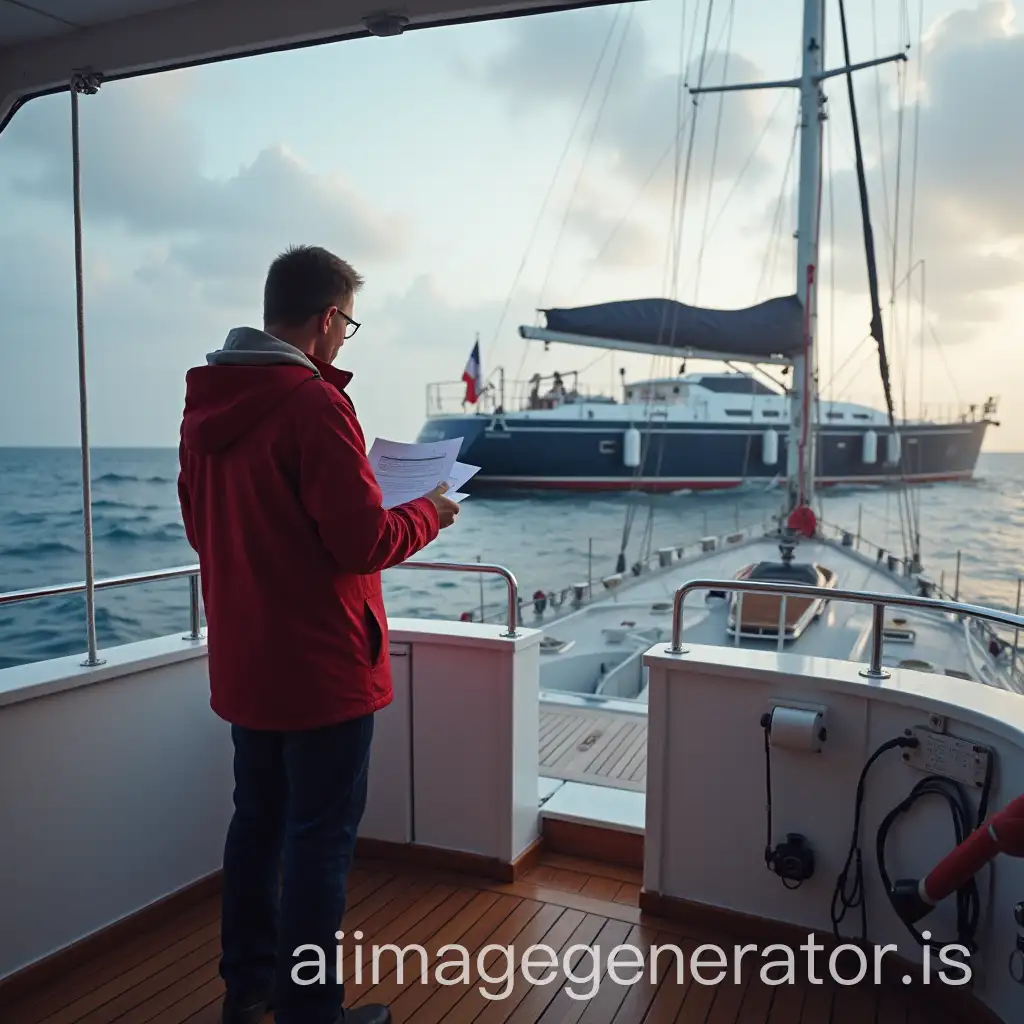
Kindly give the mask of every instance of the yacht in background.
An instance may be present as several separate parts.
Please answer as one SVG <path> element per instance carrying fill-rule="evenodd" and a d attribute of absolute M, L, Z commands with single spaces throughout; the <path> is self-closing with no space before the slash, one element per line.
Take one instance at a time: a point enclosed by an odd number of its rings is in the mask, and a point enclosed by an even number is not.
<path fill-rule="evenodd" d="M 350 1001 L 388 1002 L 396 1020 L 548 1022 L 571 1018 L 597 1024 L 666 1020 L 780 1022 L 916 1020 L 1017 1023 L 1024 998 L 1024 702 L 1014 688 L 1016 647 L 985 639 L 976 624 L 1014 634 L 1024 617 L 937 597 L 918 560 L 858 554 L 859 534 L 831 530 L 815 516 L 815 434 L 810 413 L 815 338 L 810 330 L 793 364 L 784 508 L 767 535 L 708 537 L 697 552 L 659 551 L 658 570 L 604 578 L 617 622 L 598 601 L 542 629 L 522 627 L 515 574 L 502 566 L 414 561 L 389 571 L 497 573 L 508 585 L 507 615 L 500 624 L 390 618 L 396 700 L 377 715 L 368 800 L 343 930 L 363 943 L 339 947 Z M 78 317 L 86 581 L 0 595 L 0 605 L 85 593 L 85 655 L 0 670 L 0 899 L 0 1019 L 5 1024 L 216 1024 L 219 1018 L 218 875 L 231 803 L 231 737 L 211 710 L 197 565 L 98 581 L 93 573 L 84 318 Z M 553 9 L 505 0 L 483 9 L 421 0 L 407 14 L 364 15 L 346 1 L 250 4 L 237 0 L 80 0 L 72 21 L 45 15 L 34 5 L 0 3 L 0 125 L 19 102 L 47 92 L 70 92 L 78 307 L 84 309 L 78 107 L 106 81 L 194 63 L 366 35 Z M 816 194 L 825 80 L 861 66 L 824 70 L 825 4 L 804 0 L 801 77 L 778 86 L 799 88 L 802 108 L 799 279 L 812 283 L 817 251 Z M 172 635 L 99 651 L 94 601 L 106 588 L 188 579 L 190 627 Z M 522 950 L 540 944 L 555 957 L 546 985 L 524 975 Z M 470 952 L 470 979 L 452 984 L 451 944 Z M 547 692 L 556 674 L 568 709 L 553 718 Z M 573 714 L 602 717 L 580 738 Z M 503 948 L 514 971 L 503 991 Z M 598 642 L 623 654 L 612 666 Z M 603 685 L 588 684 L 604 660 Z"/>
<path fill-rule="evenodd" d="M 751 482 L 776 483 L 785 472 L 784 455 L 789 442 L 790 404 L 782 386 L 770 377 L 741 372 L 686 372 L 684 362 L 677 376 L 623 382 L 620 397 L 590 393 L 578 386 L 575 371 L 508 383 L 500 366 L 476 403 L 466 403 L 463 382 L 433 383 L 427 387 L 427 417 L 417 440 L 424 442 L 464 437 L 460 460 L 482 467 L 473 482 L 477 493 L 528 491 L 579 492 L 721 490 Z M 947 409 L 940 418 L 898 421 L 891 427 L 886 412 L 850 402 L 816 401 L 813 417 L 819 440 L 816 473 L 819 486 L 880 484 L 901 485 L 966 480 L 972 478 L 987 429 L 996 424 L 997 401 L 991 396 L 983 404 Z M 549 322 L 620 322 L 633 308 L 642 335 L 642 302 L 624 302 L 602 307 L 545 311 Z M 521 326 L 525 338 L 656 354 L 665 346 L 596 341 L 585 335 Z M 703 315 L 744 316 L 752 311 L 701 311 Z M 692 357 L 711 358 L 710 354 L 687 350 Z"/>

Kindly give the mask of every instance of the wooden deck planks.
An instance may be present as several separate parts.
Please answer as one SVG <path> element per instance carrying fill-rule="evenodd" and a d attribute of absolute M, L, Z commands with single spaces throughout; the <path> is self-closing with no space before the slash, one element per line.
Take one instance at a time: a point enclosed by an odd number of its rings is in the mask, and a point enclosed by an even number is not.
<path fill-rule="evenodd" d="M 396 1024 L 719 1024 L 844 1024 L 848 1021 L 904 1022 L 916 1018 L 946 1024 L 934 1008 L 920 1012 L 909 992 L 806 984 L 771 986 L 761 981 L 757 956 L 746 956 L 737 981 L 732 970 L 721 984 L 698 984 L 688 973 L 677 978 L 675 946 L 689 957 L 704 942 L 724 942 L 720 936 L 690 934 L 679 924 L 641 916 L 637 906 L 640 872 L 559 855 L 547 855 L 520 882 L 505 884 L 449 873 L 360 862 L 353 871 L 343 929 L 343 973 L 348 1003 L 387 1002 Z M 220 1001 L 218 900 L 211 899 L 182 912 L 148 935 L 107 951 L 71 971 L 60 981 L 0 1009 L 2 1024 L 219 1024 Z M 463 946 L 471 955 L 468 983 L 437 984 L 437 967 L 443 961 L 455 964 L 451 945 Z M 375 977 L 369 948 L 386 944 L 424 947 L 428 979 L 421 984 L 419 956 L 410 952 L 403 960 L 405 975 L 400 977 L 395 952 L 383 953 Z M 522 953 L 533 944 L 553 950 L 559 969 L 548 972 L 540 959 L 533 964 L 535 975 L 552 974 L 546 984 L 536 984 L 522 973 Z M 642 966 L 621 957 L 616 964 L 621 978 L 641 968 L 638 981 L 624 985 L 608 972 L 608 954 L 619 944 L 641 951 Z M 357 973 L 354 931 L 363 932 L 362 973 Z M 511 978 L 504 952 L 509 946 L 515 951 Z M 480 956 L 493 982 L 481 977 L 477 963 Z M 652 972 L 652 948 L 663 947 Z M 572 978 L 563 970 L 569 953 Z M 567 989 L 590 996 L 575 1000 Z M 458 980 L 454 965 L 446 977 Z"/>
<path fill-rule="evenodd" d="M 542 707 L 540 714 L 540 734 L 539 753 L 541 775 L 556 779 L 594 783 L 642 792 L 646 785 L 647 721 L 632 715 L 584 710 L 557 710 Z"/>

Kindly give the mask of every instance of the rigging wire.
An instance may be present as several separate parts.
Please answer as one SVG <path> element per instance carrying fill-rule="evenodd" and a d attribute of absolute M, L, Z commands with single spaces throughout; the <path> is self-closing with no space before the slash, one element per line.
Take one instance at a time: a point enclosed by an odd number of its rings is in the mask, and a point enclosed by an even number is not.
<path fill-rule="evenodd" d="M 794 124 L 789 153 L 784 171 L 778 199 L 772 221 L 771 234 L 762 265 L 756 292 L 756 301 L 760 300 L 763 287 L 771 285 L 767 277 L 770 262 L 774 268 L 777 257 L 777 251 L 780 246 L 783 220 L 783 213 L 793 161 L 796 150 L 796 145 L 801 126 L 801 117 L 799 112 Z"/>
<path fill-rule="evenodd" d="M 673 148 L 677 148 L 679 140 L 689 124 L 689 113 L 686 118 L 680 123 L 673 139 L 666 147 L 648 175 L 642 186 L 637 190 L 629 206 L 605 240 L 596 254 L 589 264 L 583 276 L 575 287 L 573 294 L 578 294 L 589 279 L 591 272 L 600 262 L 602 257 L 627 221 Z"/>
<path fill-rule="evenodd" d="M 582 119 L 619 19 L 623 10 L 620 6 L 616 10 L 573 124 L 533 226 L 521 261 L 509 291 L 491 342 L 485 354 L 489 357 L 497 342 L 512 300 L 540 228 L 544 215 Z M 527 346 L 524 342 L 524 353 Z"/>
<path fill-rule="evenodd" d="M 925 315 L 924 319 L 930 334 L 936 346 L 952 385 L 956 399 L 958 405 L 962 404 L 963 400 L 956 383 L 956 380 L 953 374 L 946 358 L 943 346 L 935 332 L 930 316 Z"/>
<path fill-rule="evenodd" d="M 906 104 L 907 75 L 901 65 L 897 65 L 898 87 L 897 142 L 894 212 L 894 228 L 892 240 L 892 249 L 890 311 L 890 323 L 894 337 L 895 352 L 900 352 L 898 331 L 896 276 L 898 272 L 898 254 L 903 153 L 903 132 Z M 919 555 L 919 502 L 911 495 L 907 479 L 907 468 L 906 453 L 902 453 L 899 461 L 901 484 L 898 493 L 901 520 L 905 517 L 907 538 L 911 553 L 916 559 Z M 901 363 L 903 420 L 908 420 L 907 397 L 907 387 L 909 376 L 909 329 L 903 340 Z M 907 17 L 907 0 L 901 0 L 901 30 L 909 25 Z M 910 46 L 909 38 L 904 47 L 909 50 Z M 912 249 L 908 254 L 908 259 L 912 259 Z M 909 284 L 907 303 L 909 311 Z"/>
<path fill-rule="evenodd" d="M 761 131 L 739 173 L 734 179 L 729 191 L 718 210 L 714 220 L 708 229 L 705 224 L 705 230 L 697 256 L 698 266 L 703 257 L 707 243 L 713 235 L 733 195 L 752 164 L 764 140 L 772 126 L 786 96 L 784 90 L 779 90 L 779 94 L 774 108 L 763 126 Z"/>
<path fill-rule="evenodd" d="M 850 363 L 853 358 L 863 354 L 862 348 L 871 338 L 870 332 L 862 337 L 860 341 L 853 347 L 844 360 L 839 366 L 833 368 L 827 386 L 830 389 L 834 387 L 835 382 L 841 373 Z"/>
<path fill-rule="evenodd" d="M 912 160 L 908 234 L 907 269 L 908 279 L 906 303 L 904 400 L 905 418 L 907 415 L 907 380 L 910 374 L 911 354 L 911 287 L 909 277 L 916 265 L 914 254 L 917 185 L 923 51 L 924 0 L 919 0 L 918 37 L 915 66 Z M 923 323 L 919 342 L 919 357 L 921 377 L 919 388 L 919 405 L 923 405 Z M 915 501 L 915 532 L 920 537 L 921 500 L 918 494 Z M 903 9 L 906 19 L 906 29 L 909 47 L 910 24 L 908 3 L 904 0 Z M 922 315 L 924 306 L 924 278 L 922 273 L 921 299 Z"/>
<path fill-rule="evenodd" d="M 570 195 L 542 285 L 538 297 L 537 307 L 542 307 L 543 299 L 568 222 L 580 184 L 594 145 L 615 76 L 632 23 L 636 5 L 631 5 L 623 29 L 601 101 L 595 118 L 590 136 L 575 180 Z"/>
<path fill-rule="evenodd" d="M 703 242 L 707 238 L 707 234 L 715 176 L 724 106 L 725 94 L 719 93 L 711 163 L 708 178 L 708 193 L 701 234 L 702 244 L 698 252 L 696 265 L 693 298 L 694 306 L 698 301 L 703 257 L 705 249 Z M 727 29 L 722 83 L 725 84 L 728 75 L 735 11 L 735 0 L 730 0 L 727 22 Z"/>
<path fill-rule="evenodd" d="M 686 119 L 680 126 L 675 137 L 664 150 L 642 186 L 638 189 L 625 213 L 618 221 L 585 271 L 573 294 L 578 294 L 586 283 L 595 267 L 599 265 L 602 257 L 627 221 L 681 135 L 689 124 L 689 112 Z M 698 260 L 702 258 L 707 243 L 713 235 L 736 190 L 743 181 L 771 128 L 786 97 L 786 93 L 780 89 L 774 108 L 762 127 L 760 133 L 740 170 L 734 179 L 729 192 L 723 200 L 702 242 L 698 255 Z"/>
<path fill-rule="evenodd" d="M 896 432 L 895 414 L 879 297 L 872 228 L 870 218 L 868 196 L 852 72 L 847 70 L 845 74 L 853 131 L 864 243 L 867 265 L 872 314 L 871 321 L 871 334 L 877 342 L 880 375 L 882 380 L 890 428 Z M 838 0 L 844 59 L 847 69 L 851 66 L 850 50 L 844 0 Z M 908 554 L 905 546 L 904 555 Z"/>
<path fill-rule="evenodd" d="M 874 68 L 875 82 L 876 120 L 878 136 L 879 167 L 882 185 L 884 218 L 883 224 L 887 237 L 886 241 L 890 249 L 893 244 L 891 229 L 889 190 L 884 157 L 885 149 L 882 131 L 883 119 L 881 102 L 883 90 L 880 65 Z M 879 52 L 878 25 L 876 0 L 871 0 L 871 10 L 872 30 L 874 54 L 877 56 Z"/>
<path fill-rule="evenodd" d="M 824 146 L 823 153 L 827 173 L 823 176 L 828 195 L 829 309 L 829 370 L 831 375 L 835 368 L 836 323 L 835 278 L 836 247 L 835 242 L 835 209 L 834 200 L 832 120 L 829 116 L 823 127 Z M 822 405 L 822 392 L 820 376 L 820 362 L 816 368 L 815 391 L 815 418 L 820 430 L 823 424 Z M 815 445 L 815 476 L 824 475 L 824 445 Z M 822 519 L 827 519 L 824 495 L 818 495 Z M 834 394 L 830 383 L 827 400 L 831 411 Z M 819 231 L 820 227 L 820 211 L 819 207 Z M 821 258 L 819 254 L 818 261 L 820 266 Z"/>
<path fill-rule="evenodd" d="M 899 86 L 896 170 L 895 174 L 894 225 L 892 244 L 890 311 L 890 325 L 894 338 L 894 349 L 899 353 L 899 343 L 896 289 L 896 277 L 898 266 L 901 187 L 903 152 L 903 128 L 905 105 L 906 76 L 902 67 L 897 65 L 897 73 Z M 904 554 L 918 555 L 914 526 L 915 516 L 906 476 L 906 454 L 901 450 L 899 464 L 902 485 L 898 491 L 901 519 L 905 517 L 906 538 Z M 904 358 L 900 360 L 903 389 L 902 401 L 904 422 L 907 418 L 906 399 L 906 385 L 908 374 L 904 349 Z M 909 544 L 909 552 L 905 549 Z"/>
<path fill-rule="evenodd" d="M 694 112 L 690 124 L 690 135 L 678 203 L 673 202 L 673 215 L 678 209 L 678 225 L 673 234 L 672 260 L 673 296 L 678 301 L 680 267 L 684 218 L 688 195 L 699 108 L 699 96 L 695 95 L 693 99 Z M 697 89 L 703 87 L 715 0 L 708 0 L 708 4 L 697 76 Z M 641 458 L 634 472 L 635 483 L 644 473 L 651 450 L 652 422 L 650 392 L 645 430 L 648 440 L 647 445 L 642 445 Z M 634 502 L 627 510 L 617 567 L 620 572 L 625 570 L 625 553 L 637 506 Z M 660 473 L 665 447 L 665 437 L 662 433 L 658 451 L 655 475 Z M 680 75 L 680 87 L 677 97 L 677 121 L 682 120 L 682 89 L 684 84 Z M 649 504 L 647 533 L 649 537 L 653 528 L 654 501 Z M 659 342 L 664 336 L 669 312 L 667 307 L 658 332 Z M 673 324 L 669 336 L 675 337 L 677 309 L 672 309 Z M 676 174 L 678 179 L 680 154 L 677 149 Z M 674 226 L 675 215 L 669 225 Z M 691 37 L 691 53 L 693 44 Z"/>
<path fill-rule="evenodd" d="M 771 270 L 768 280 L 768 293 L 773 292 L 778 263 L 787 233 L 791 241 L 795 236 L 795 229 L 791 229 L 788 233 L 784 231 L 784 226 L 787 221 L 792 225 L 796 219 L 795 215 L 792 191 L 785 188 L 780 198 L 780 209 L 779 230 L 776 238 L 771 260 Z"/>
<path fill-rule="evenodd" d="M 897 313 L 897 290 L 896 279 L 899 263 L 900 212 L 903 151 L 903 129 L 906 105 L 907 77 L 902 66 L 898 66 L 897 141 L 894 206 L 891 230 L 889 220 L 889 196 L 884 156 L 885 152 L 882 133 L 881 85 L 880 70 L 876 65 L 876 102 L 881 174 L 885 207 L 885 216 L 883 222 L 892 252 L 889 267 L 890 289 L 889 304 L 889 319 L 893 351 L 902 381 L 902 413 L 904 421 L 908 419 L 907 390 L 909 375 L 909 322 L 901 347 L 900 328 Z M 905 557 L 911 550 L 915 557 L 919 555 L 919 496 L 913 496 L 908 485 L 906 454 L 902 452 L 898 463 L 900 482 L 897 495 Z M 908 0 L 901 0 L 899 29 L 905 42 L 904 49 L 910 50 Z M 877 53 L 878 32 L 875 0 L 872 0 L 872 28 Z M 891 401 L 887 390 L 891 426 L 896 430 Z M 912 248 L 907 259 L 912 261 Z"/>
<path fill-rule="evenodd" d="M 678 237 L 672 229 L 676 218 L 679 205 L 679 187 L 681 156 L 681 132 L 677 132 L 675 139 L 675 155 L 673 179 L 672 205 L 666 242 L 665 275 L 662 290 L 663 295 L 668 289 L 669 266 L 675 274 L 678 257 Z M 677 80 L 676 109 L 675 121 L 678 126 L 683 122 L 683 94 L 687 84 L 683 73 L 688 66 L 683 55 L 686 41 L 687 6 L 684 1 L 681 13 L 679 45 L 679 59 L 680 65 Z M 636 513 L 637 506 L 635 501 L 628 506 L 624 517 L 623 528 L 617 565 L 617 572 L 625 572 L 626 564 L 625 554 Z M 655 390 L 649 386 L 645 398 L 648 427 L 647 433 L 648 443 L 645 447 L 641 441 L 641 456 L 633 475 L 633 491 L 644 469 L 651 445 L 650 438 L 651 406 Z M 653 379 L 658 356 L 651 356 L 648 378 Z M 696 104 L 693 118 L 686 119 L 689 123 L 692 139 L 696 117 Z M 659 332 L 659 337 L 664 328 L 664 321 Z"/>
<path fill-rule="evenodd" d="M 835 287 L 835 269 L 836 257 L 835 234 L 835 213 L 833 171 L 832 118 L 826 121 L 826 156 L 828 172 L 827 180 L 829 204 L 829 255 L 830 289 L 829 309 L 830 321 L 830 355 L 829 359 L 830 373 L 834 372 L 835 364 L 836 320 Z M 829 396 L 830 403 L 834 399 L 830 389 Z"/>
<path fill-rule="evenodd" d="M 861 381 L 863 372 L 867 370 L 869 360 L 861 358 L 850 366 L 851 374 L 850 379 L 839 388 L 836 395 L 836 401 L 840 403 L 848 401 L 853 402 L 856 398 L 854 390 Z M 870 348 L 860 351 L 860 356 L 870 356 Z M 853 373 L 855 368 L 857 372 Z"/>
<path fill-rule="evenodd" d="M 679 155 L 679 143 L 684 131 L 691 126 L 691 112 L 695 118 L 696 102 L 693 106 L 693 112 L 687 111 L 685 116 L 681 116 L 681 95 L 686 83 L 683 77 L 683 43 L 681 39 L 680 54 L 679 89 L 677 95 L 677 126 L 673 137 L 649 173 L 643 184 L 636 192 L 629 206 L 617 223 L 591 262 L 575 290 L 577 294 L 589 278 L 590 274 L 624 225 L 670 153 L 675 150 L 678 165 Z M 759 145 L 770 126 L 770 121 L 765 126 L 731 190 L 730 195 L 751 164 Z M 715 45 L 717 49 L 722 42 L 722 38 L 729 26 L 725 24 L 719 32 Z M 678 172 L 674 178 L 674 198 L 678 187 Z M 685 27 L 686 11 L 686 3 L 683 7 L 683 23 Z M 668 291 L 667 279 L 663 286 L 663 291 Z M 716 224 L 722 213 L 721 208 L 716 218 Z M 670 228 L 675 209 L 674 205 L 670 224 Z"/>

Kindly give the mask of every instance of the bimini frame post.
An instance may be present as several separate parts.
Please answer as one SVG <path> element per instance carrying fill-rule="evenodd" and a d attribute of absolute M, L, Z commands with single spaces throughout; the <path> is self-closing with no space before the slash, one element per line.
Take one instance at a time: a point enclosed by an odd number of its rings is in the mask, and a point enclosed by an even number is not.
<path fill-rule="evenodd" d="M 73 75 L 70 83 L 72 150 L 73 195 L 79 387 L 80 433 L 82 476 L 88 655 L 82 665 L 93 668 L 104 663 L 104 659 L 99 658 L 97 648 L 91 488 L 91 468 L 89 436 L 84 321 L 84 292 L 82 236 L 81 169 L 79 137 L 79 94 L 96 94 L 100 85 L 100 75 L 90 72 L 81 72 Z"/>

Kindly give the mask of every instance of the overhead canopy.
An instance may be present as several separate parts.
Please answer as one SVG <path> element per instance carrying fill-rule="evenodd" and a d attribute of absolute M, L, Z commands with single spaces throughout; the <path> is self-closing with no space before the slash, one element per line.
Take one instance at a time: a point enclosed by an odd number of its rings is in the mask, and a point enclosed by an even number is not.
<path fill-rule="evenodd" d="M 603 5 L 606 0 L 408 0 L 390 8 L 373 0 L 0 0 L 0 131 L 20 103 L 31 97 L 68 89 L 73 73 L 92 70 L 108 80 L 277 50 L 440 25 Z"/>
<path fill-rule="evenodd" d="M 577 339 L 588 338 L 600 339 L 607 346 L 651 353 L 669 353 L 687 350 L 732 358 L 748 357 L 755 360 L 790 359 L 802 349 L 804 341 L 803 307 L 796 295 L 771 299 L 751 307 L 733 310 L 697 308 L 664 298 L 619 301 L 582 307 L 542 310 L 546 319 L 546 332 L 532 332 L 538 336 L 560 334 Z"/>

